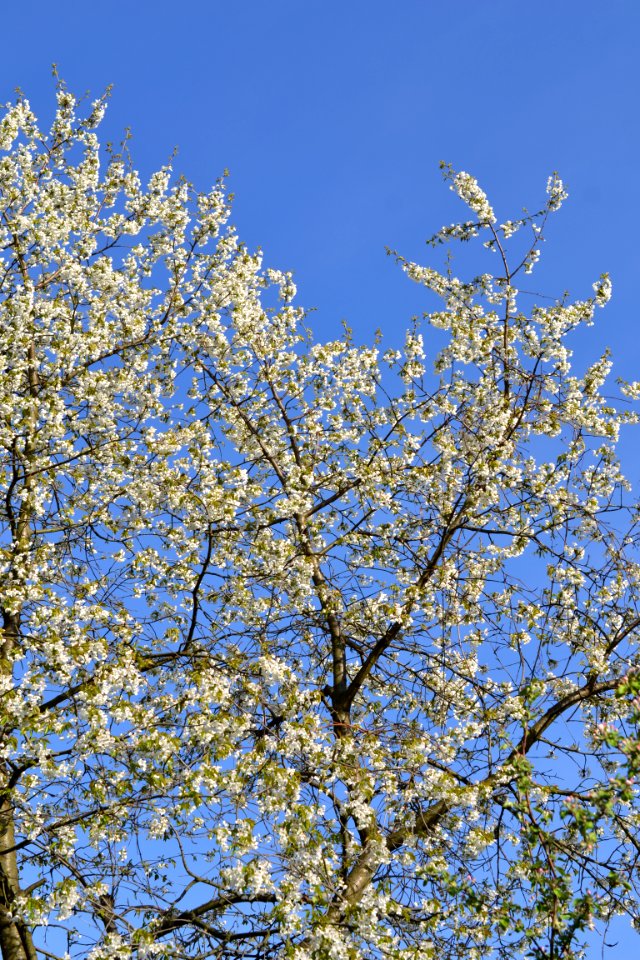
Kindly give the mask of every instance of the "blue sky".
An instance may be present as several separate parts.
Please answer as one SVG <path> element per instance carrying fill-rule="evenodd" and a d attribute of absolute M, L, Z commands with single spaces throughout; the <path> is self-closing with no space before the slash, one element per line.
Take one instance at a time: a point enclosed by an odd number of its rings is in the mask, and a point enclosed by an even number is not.
<path fill-rule="evenodd" d="M 546 247 L 545 292 L 585 294 L 602 270 L 612 272 L 616 296 L 587 354 L 607 341 L 629 373 L 640 358 L 636 336 L 635 276 L 640 266 L 640 246 L 635 237 L 640 211 L 640 197 L 635 187 L 640 128 L 634 101 L 639 90 L 636 48 L 640 40 L 640 6 L 633 0 L 591 0 L 538 0 L 529 6 L 509 0 L 396 0 L 235 0 L 112 0 L 108 5 L 59 0 L 8 5 L 3 15 L 5 41 L 0 69 L 0 99 L 6 100 L 19 84 L 41 113 L 50 109 L 53 88 L 49 67 L 54 60 L 73 91 L 100 92 L 109 82 L 115 85 L 106 131 L 116 140 L 126 125 L 132 127 L 134 160 L 144 172 L 165 161 L 177 145 L 176 167 L 203 189 L 227 168 L 236 198 L 234 218 L 244 240 L 264 248 L 268 262 L 295 272 L 302 302 L 318 309 L 313 322 L 320 335 L 334 335 L 345 318 L 364 340 L 379 326 L 391 337 L 425 306 L 424 293 L 407 281 L 383 252 L 386 244 L 418 260 L 429 256 L 422 241 L 442 224 L 464 215 L 464 208 L 442 184 L 437 161 L 444 159 L 478 177 L 503 219 L 542 199 L 548 173 L 557 169 L 570 187 L 571 199 L 554 221 Z"/>
<path fill-rule="evenodd" d="M 74 91 L 98 94 L 110 83 L 115 85 L 105 133 L 115 140 L 130 126 L 134 162 L 146 174 L 180 148 L 174 167 L 204 189 L 228 167 L 230 189 L 235 193 L 234 220 L 248 245 L 263 247 L 268 264 L 294 271 L 302 304 L 317 309 L 311 321 L 319 337 L 335 337 L 345 319 L 364 342 L 380 327 L 388 343 L 396 343 L 411 316 L 429 307 L 422 290 L 406 279 L 383 250 L 387 244 L 413 259 L 430 261 L 423 240 L 443 224 L 464 216 L 464 209 L 443 184 L 437 167 L 441 158 L 476 175 L 503 220 L 541 202 L 548 173 L 557 169 L 569 187 L 571 198 L 552 222 L 536 289 L 555 296 L 567 288 L 577 297 L 590 293 L 592 281 L 604 270 L 612 273 L 615 299 L 576 346 L 580 363 L 610 345 L 618 374 L 640 380 L 638 277 L 640 270 L 638 159 L 640 155 L 640 2 L 631 0 L 545 0 L 523 5 L 515 0 L 243 0 L 113 0 L 109 3 L 36 0 L 4 6 L 0 100 L 8 100 L 19 85 L 42 115 L 52 111 L 52 62 Z M 640 482 L 640 458 L 628 441 L 627 469 L 633 481 Z M 616 956 L 631 956 L 636 945 L 622 934 Z"/>

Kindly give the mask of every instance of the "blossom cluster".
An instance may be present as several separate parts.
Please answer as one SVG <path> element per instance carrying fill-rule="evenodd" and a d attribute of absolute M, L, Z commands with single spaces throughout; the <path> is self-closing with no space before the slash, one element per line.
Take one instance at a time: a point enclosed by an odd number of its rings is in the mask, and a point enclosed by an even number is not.
<path fill-rule="evenodd" d="M 640 818 L 633 777 L 614 778 L 635 755 L 627 733 L 629 708 L 616 692 L 639 658 L 638 514 L 616 456 L 617 435 L 635 414 L 617 410 L 608 395 L 609 354 L 576 371 L 567 338 L 611 297 L 611 280 L 603 274 L 588 299 L 522 307 L 518 276 L 536 265 L 546 219 L 567 195 L 555 176 L 540 214 L 498 223 L 487 196 L 468 173 L 447 174 L 475 218 L 441 230 L 432 244 L 477 237 L 505 257 L 498 276 L 484 272 L 469 280 L 398 257 L 406 275 L 442 301 L 409 329 L 399 349 L 355 345 L 351 336 L 314 343 L 289 273 L 266 267 L 232 230 L 223 182 L 201 195 L 163 166 L 144 185 L 123 151 L 101 151 L 96 132 L 106 101 L 86 108 L 62 86 L 51 130 L 42 130 L 24 98 L 8 108 L 0 124 L 0 483 L 0 550 L 2 769 L 0 952 L 17 960 L 57 953 L 62 930 L 70 957 L 109 960 L 118 957 L 286 957 L 305 960 L 513 955 L 578 932 L 629 903 L 624 883 Z M 533 227 L 532 245 L 509 261 L 526 225 Z"/>

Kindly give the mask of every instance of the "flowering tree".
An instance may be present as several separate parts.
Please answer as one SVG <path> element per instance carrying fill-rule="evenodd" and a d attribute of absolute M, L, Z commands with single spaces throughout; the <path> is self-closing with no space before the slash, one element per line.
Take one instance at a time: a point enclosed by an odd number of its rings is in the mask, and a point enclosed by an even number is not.
<path fill-rule="evenodd" d="M 410 278 L 440 295 L 444 305 L 425 318 L 446 337 L 433 369 L 417 326 L 408 332 L 402 352 L 311 341 L 289 275 L 265 269 L 235 238 L 222 187 L 201 195 L 162 168 L 144 188 L 122 152 L 101 154 L 95 132 L 105 101 L 86 110 L 61 86 L 54 126 L 44 134 L 23 98 L 8 108 L 0 125 L 0 455 L 2 459 L 0 906 L 0 949 L 4 960 L 55 957 L 335 958 L 577 957 L 583 930 L 621 911 L 634 915 L 638 842 L 637 751 L 640 569 L 635 549 L 637 513 L 614 455 L 619 426 L 630 419 L 600 393 L 610 365 L 603 356 L 581 375 L 572 374 L 567 337 L 609 299 L 610 281 L 602 276 L 589 299 L 520 309 L 514 277 L 534 267 L 547 218 L 565 197 L 561 181 L 551 177 L 543 210 L 501 225 L 472 177 L 444 170 L 472 218 L 436 234 L 431 244 L 482 237 L 498 268 L 466 282 L 398 258 Z"/>

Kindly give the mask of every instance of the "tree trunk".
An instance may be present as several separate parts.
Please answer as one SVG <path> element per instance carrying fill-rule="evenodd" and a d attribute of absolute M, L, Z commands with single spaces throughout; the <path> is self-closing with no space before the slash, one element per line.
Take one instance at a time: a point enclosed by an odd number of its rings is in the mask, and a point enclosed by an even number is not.
<path fill-rule="evenodd" d="M 0 768 L 3 782 L 0 804 L 0 951 L 2 960 L 38 960 L 31 934 L 23 922 L 14 918 L 13 909 L 13 902 L 20 890 L 17 855 L 15 849 L 15 835 L 13 803 L 9 785 L 9 772 L 4 762 Z M 16 641 L 19 635 L 19 614 L 3 612 L 2 644 L 0 646 L 0 673 L 5 674 L 12 672 L 12 656 Z"/>
<path fill-rule="evenodd" d="M 0 804 L 0 949 L 2 960 L 38 960 L 31 934 L 23 922 L 14 918 L 12 904 L 20 889 L 17 859 L 15 849 L 15 834 L 11 798 L 5 797 Z"/>

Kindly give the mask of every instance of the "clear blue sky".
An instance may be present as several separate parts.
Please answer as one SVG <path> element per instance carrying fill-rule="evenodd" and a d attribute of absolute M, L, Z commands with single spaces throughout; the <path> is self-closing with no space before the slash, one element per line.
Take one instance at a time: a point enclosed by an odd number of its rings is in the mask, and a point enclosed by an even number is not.
<path fill-rule="evenodd" d="M 583 297 L 601 271 L 612 273 L 615 297 L 595 330 L 587 331 L 577 353 L 586 360 L 605 345 L 612 347 L 618 373 L 640 380 L 638 276 L 640 272 L 640 190 L 638 186 L 640 142 L 640 4 L 637 0 L 448 0 L 113 0 L 109 2 L 25 0 L 3 5 L 0 100 L 6 101 L 20 85 L 39 113 L 50 113 L 53 94 L 52 61 L 73 91 L 98 94 L 111 82 L 115 88 L 105 128 L 115 141 L 127 125 L 133 130 L 132 157 L 144 173 L 165 162 L 177 145 L 176 169 L 204 189 L 228 167 L 239 233 L 251 246 L 262 245 L 269 264 L 294 271 L 303 304 L 318 308 L 312 322 L 319 336 L 336 336 L 344 318 L 364 341 L 379 327 L 393 343 L 411 316 L 427 307 L 421 290 L 406 280 L 383 251 L 386 244 L 415 259 L 429 260 L 423 239 L 465 211 L 441 182 L 437 161 L 444 159 L 478 177 L 502 220 L 543 199 L 547 174 L 557 169 L 570 188 L 570 200 L 554 220 L 543 254 L 548 264 L 535 288 L 554 295 L 568 289 Z M 616 932 L 616 959 L 634 956 L 640 943 Z M 628 444 L 628 472 L 640 488 L 640 456 L 632 454 L 637 442 Z"/>

